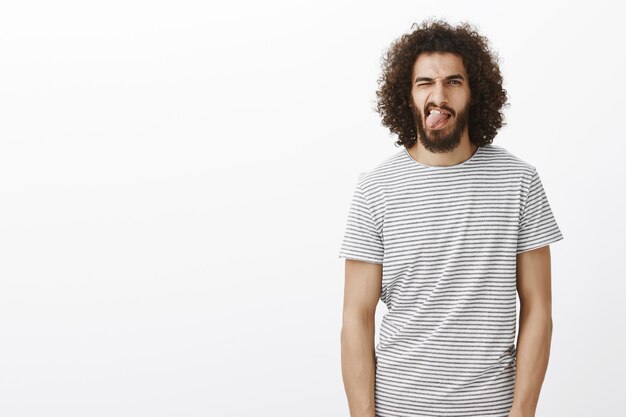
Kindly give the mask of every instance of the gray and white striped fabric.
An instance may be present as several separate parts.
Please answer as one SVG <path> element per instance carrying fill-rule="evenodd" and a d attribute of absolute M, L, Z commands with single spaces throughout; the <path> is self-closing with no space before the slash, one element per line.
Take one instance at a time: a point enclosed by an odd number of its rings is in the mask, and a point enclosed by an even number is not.
<path fill-rule="evenodd" d="M 382 319 L 376 351 L 376 373 L 375 396 L 377 417 L 435 416 L 440 417 L 507 417 L 512 403 L 516 366 L 516 254 L 560 241 L 563 236 L 556 222 L 536 168 L 500 146 L 489 144 L 478 149 L 470 159 L 453 166 L 439 167 L 424 165 L 413 159 L 404 147 L 374 168 L 359 175 L 348 214 L 345 232 L 338 257 L 382 264 L 383 273 L 381 299 L 389 309 Z"/>

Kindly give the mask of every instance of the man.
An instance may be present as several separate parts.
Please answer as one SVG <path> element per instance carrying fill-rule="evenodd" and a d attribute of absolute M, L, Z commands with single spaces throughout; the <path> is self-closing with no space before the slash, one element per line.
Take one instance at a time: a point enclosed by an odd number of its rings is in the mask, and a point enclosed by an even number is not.
<path fill-rule="evenodd" d="M 389 50 L 380 82 L 378 109 L 386 126 L 397 136 L 402 149 L 372 169 L 359 175 L 339 256 L 346 259 L 343 323 L 341 335 L 343 376 L 351 417 L 395 416 L 508 417 L 534 416 L 548 361 L 552 330 L 550 244 L 563 239 L 535 167 L 491 142 L 503 123 L 502 109 L 507 100 L 495 54 L 489 51 L 487 40 L 466 23 L 453 27 L 442 21 L 426 22 L 410 34 L 402 36 Z M 379 343 L 374 347 L 375 309 L 380 298 L 388 309 L 381 322 Z M 515 346 L 517 293 L 521 303 L 520 332 Z"/>

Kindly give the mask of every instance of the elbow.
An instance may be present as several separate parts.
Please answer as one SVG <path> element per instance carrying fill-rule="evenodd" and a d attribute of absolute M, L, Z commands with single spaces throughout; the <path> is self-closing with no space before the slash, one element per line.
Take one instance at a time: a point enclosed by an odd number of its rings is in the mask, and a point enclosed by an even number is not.
<path fill-rule="evenodd" d="M 552 316 L 550 316 L 550 335 L 552 335 L 552 330 L 554 327 L 552 319 Z"/>
<path fill-rule="evenodd" d="M 375 315 L 368 312 L 359 312 L 352 314 L 348 313 L 343 315 L 341 330 L 341 340 L 345 341 L 355 336 L 359 337 L 365 333 L 373 333 L 375 324 Z"/>
<path fill-rule="evenodd" d="M 363 308 L 345 308 L 343 312 L 342 319 L 342 326 L 352 326 L 373 325 L 375 321 L 375 309 Z"/>

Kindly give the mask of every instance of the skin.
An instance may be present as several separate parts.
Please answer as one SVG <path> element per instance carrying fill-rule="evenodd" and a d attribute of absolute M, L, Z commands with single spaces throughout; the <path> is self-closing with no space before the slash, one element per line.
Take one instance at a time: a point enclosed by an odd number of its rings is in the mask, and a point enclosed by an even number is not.
<path fill-rule="evenodd" d="M 446 166 L 455 165 L 469 159 L 477 149 L 469 140 L 467 124 L 461 115 L 470 102 L 471 95 L 463 63 L 460 57 L 449 53 L 424 54 L 417 57 L 413 71 L 413 79 L 427 77 L 433 80 L 414 83 L 411 94 L 413 99 L 412 107 L 418 132 L 418 142 L 408 150 L 414 159 L 423 164 L 433 166 Z M 516 375 L 513 402 L 509 417 L 534 417 L 541 388 L 548 365 L 552 333 L 551 296 L 551 265 L 549 245 L 517 254 L 517 289 L 521 306 L 516 358 Z M 375 314 L 382 289 L 382 265 L 354 260 L 346 259 L 341 346 L 342 374 L 351 417 L 375 417 Z M 439 130 L 426 128 L 424 110 L 433 104 L 450 111 L 453 115 L 444 128 Z M 460 73 L 464 78 L 459 84 L 445 78 Z"/>
<path fill-rule="evenodd" d="M 416 161 L 428 166 L 449 166 L 459 164 L 470 158 L 478 148 L 470 141 L 467 124 L 467 112 L 469 108 L 471 93 L 467 74 L 461 57 L 451 53 L 422 53 L 417 58 L 413 66 L 412 74 L 411 107 L 416 124 L 418 135 L 416 144 L 408 149 L 409 153 Z M 441 108 L 449 111 L 452 115 L 445 126 L 440 129 L 431 129 L 426 126 L 427 111 L 433 106 Z M 454 75 L 459 75 L 459 78 L 447 79 Z"/>
<path fill-rule="evenodd" d="M 345 259 L 345 278 L 343 312 L 343 322 L 341 332 L 341 353 L 342 375 L 351 417 L 375 417 L 375 313 L 382 289 L 382 265 L 354 260 Z"/>
<path fill-rule="evenodd" d="M 517 289 L 521 307 L 520 314 L 520 326 L 517 347 L 516 359 L 517 365 L 514 398 L 512 407 L 509 417 L 534 417 L 541 389 L 547 369 L 549 359 L 553 324 L 552 317 L 551 272 L 551 261 L 550 246 L 546 246 L 517 254 Z"/>

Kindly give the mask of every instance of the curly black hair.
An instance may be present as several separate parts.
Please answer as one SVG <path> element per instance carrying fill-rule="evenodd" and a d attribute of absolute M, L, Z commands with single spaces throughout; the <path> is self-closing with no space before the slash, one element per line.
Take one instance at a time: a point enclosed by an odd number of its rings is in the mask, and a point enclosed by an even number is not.
<path fill-rule="evenodd" d="M 413 66 L 419 54 L 423 52 L 448 52 L 456 54 L 462 58 L 469 80 L 471 98 L 468 119 L 468 130 L 470 139 L 477 147 L 492 143 L 497 131 L 505 124 L 502 109 L 507 105 L 507 91 L 502 87 L 503 79 L 498 65 L 499 59 L 496 53 L 490 50 L 487 38 L 480 35 L 474 27 L 465 21 L 454 27 L 444 21 L 427 19 L 418 26 L 415 22 L 411 27 L 415 31 L 403 35 L 394 42 L 383 57 L 382 75 L 378 80 L 379 88 L 376 93 L 378 100 L 376 111 L 382 116 L 382 124 L 399 137 L 394 145 L 408 148 L 417 142 L 417 135 L 414 117 L 410 107 L 412 100 L 411 94 L 412 82 L 411 78 Z"/>

